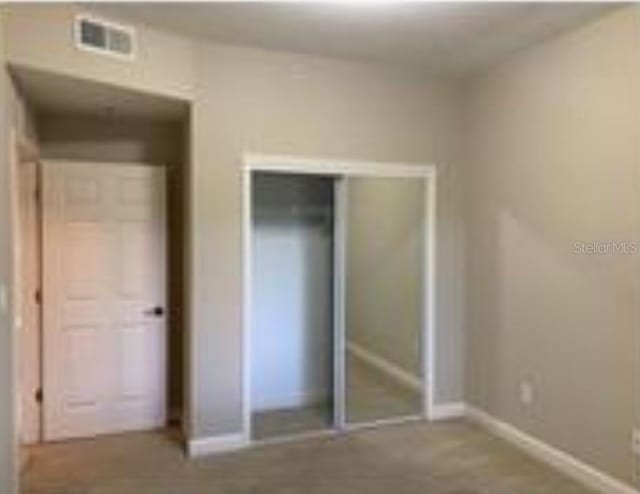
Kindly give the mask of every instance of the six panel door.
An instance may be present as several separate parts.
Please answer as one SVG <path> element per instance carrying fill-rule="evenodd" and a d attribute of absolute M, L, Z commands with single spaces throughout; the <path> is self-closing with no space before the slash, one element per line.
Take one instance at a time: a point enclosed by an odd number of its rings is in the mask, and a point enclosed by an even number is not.
<path fill-rule="evenodd" d="M 165 424 L 166 413 L 165 394 L 166 339 L 165 302 L 165 178 L 163 168 L 140 165 L 63 162 L 44 162 L 43 167 L 43 342 L 44 440 L 53 440 L 159 427 Z"/>

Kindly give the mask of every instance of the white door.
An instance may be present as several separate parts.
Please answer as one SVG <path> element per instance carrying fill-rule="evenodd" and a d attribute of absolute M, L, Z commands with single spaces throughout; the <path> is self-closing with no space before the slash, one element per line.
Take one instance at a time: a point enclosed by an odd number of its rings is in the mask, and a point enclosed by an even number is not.
<path fill-rule="evenodd" d="M 166 340 L 165 295 L 165 178 L 163 169 L 143 165 L 105 164 L 73 162 L 43 162 L 43 320 L 44 352 L 43 382 L 44 439 L 52 440 L 158 427 L 164 425 L 166 412 L 165 394 Z"/>

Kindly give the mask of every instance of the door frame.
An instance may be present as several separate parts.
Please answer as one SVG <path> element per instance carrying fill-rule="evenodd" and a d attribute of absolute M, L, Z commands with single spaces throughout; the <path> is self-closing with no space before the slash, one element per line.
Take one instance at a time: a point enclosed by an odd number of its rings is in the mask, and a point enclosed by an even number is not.
<path fill-rule="evenodd" d="M 15 258 L 15 269 L 20 271 L 20 278 L 17 282 L 16 289 L 19 293 L 18 317 L 20 321 L 19 334 L 20 343 L 19 356 L 19 370 L 30 374 L 27 380 L 35 385 L 33 389 L 26 388 L 23 380 L 19 376 L 18 383 L 21 403 L 20 410 L 20 425 L 21 445 L 26 446 L 39 443 L 42 439 L 42 402 L 38 399 L 37 392 L 42 390 L 42 309 L 41 300 L 42 286 L 42 246 L 41 237 L 42 223 L 40 201 L 40 160 L 36 158 L 23 158 L 19 162 L 16 171 L 17 190 L 16 213 L 17 232 L 14 241 L 17 250 Z M 37 259 L 34 268 L 35 280 L 28 279 L 24 257 L 28 252 Z M 26 333 L 29 316 L 34 318 L 33 334 L 27 340 Z M 30 208 L 33 217 L 25 218 L 23 214 Z M 30 308 L 26 307 L 29 302 Z"/>
<path fill-rule="evenodd" d="M 336 177 L 421 178 L 425 181 L 424 219 L 425 251 L 423 266 L 423 280 L 426 293 L 423 302 L 423 322 L 422 335 L 423 367 L 422 371 L 423 397 L 422 413 L 419 419 L 434 420 L 436 356 L 436 247 L 437 243 L 436 206 L 436 165 L 419 163 L 369 162 L 336 158 L 300 157 L 244 153 L 242 159 L 242 276 L 243 280 L 242 367 L 242 406 L 243 416 L 242 421 L 244 441 L 252 443 L 251 408 L 251 355 L 252 277 L 252 181 L 254 172 L 272 172 L 290 174 L 316 175 Z M 397 420 L 383 420 L 367 424 L 345 425 L 344 420 L 344 409 L 337 412 L 340 418 L 335 425 L 336 429 L 341 430 L 416 419 L 416 417 L 404 417 Z M 337 327 L 338 337 L 334 339 L 334 353 L 344 351 L 343 328 Z M 344 188 L 337 180 L 336 189 L 338 202 Z M 337 218 L 338 228 L 344 228 L 344 219 Z M 343 408 L 343 397 L 338 397 L 338 405 Z M 339 372 L 339 379 L 344 380 L 344 376 Z M 338 386 L 344 389 L 344 381 Z M 337 284 L 338 291 L 344 289 Z"/>
<path fill-rule="evenodd" d="M 12 441 L 13 457 L 15 461 L 15 488 L 17 493 L 18 480 L 18 473 L 26 466 L 29 456 L 23 440 L 24 425 L 23 396 L 24 391 L 20 377 L 24 358 L 23 309 L 24 285 L 21 247 L 22 243 L 22 224 L 20 196 L 19 189 L 22 185 L 22 172 L 21 167 L 27 162 L 35 162 L 37 170 L 37 179 L 39 183 L 39 155 L 37 147 L 31 139 L 23 130 L 13 124 L 9 129 L 8 138 L 8 164 L 9 202 L 11 265 L 10 278 L 6 290 L 2 296 L 7 300 L 10 319 L 11 341 L 11 367 L 13 374 L 11 381 L 12 386 L 11 395 L 13 399 L 11 403 L 11 411 L 13 416 Z M 37 200 L 34 196 L 35 208 L 39 211 L 39 205 Z M 41 435 L 41 420 L 37 432 Z"/>

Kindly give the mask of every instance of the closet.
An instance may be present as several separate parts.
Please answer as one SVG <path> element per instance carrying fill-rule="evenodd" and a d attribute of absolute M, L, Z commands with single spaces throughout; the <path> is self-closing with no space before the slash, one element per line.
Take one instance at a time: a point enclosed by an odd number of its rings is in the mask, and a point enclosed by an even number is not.
<path fill-rule="evenodd" d="M 298 175 L 261 173 L 254 176 L 253 185 L 252 259 L 253 275 L 251 354 L 252 358 L 251 375 L 252 430 L 256 439 L 324 429 L 333 426 L 333 247 L 333 179 Z"/>
<path fill-rule="evenodd" d="M 263 169 L 250 171 L 250 254 L 248 351 L 250 435 L 254 441 L 428 417 L 432 391 L 429 387 L 429 330 L 433 326 L 434 235 L 434 188 L 429 178 L 417 173 L 368 175 L 364 173 L 302 173 Z"/>

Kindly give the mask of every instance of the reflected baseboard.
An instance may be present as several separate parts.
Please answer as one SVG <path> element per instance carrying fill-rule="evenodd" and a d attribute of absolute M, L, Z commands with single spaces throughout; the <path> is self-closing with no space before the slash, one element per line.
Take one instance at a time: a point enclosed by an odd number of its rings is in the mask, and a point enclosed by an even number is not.
<path fill-rule="evenodd" d="M 420 377 L 416 376 L 405 370 L 376 353 L 365 348 L 352 341 L 347 341 L 346 346 L 347 352 L 364 363 L 385 374 L 403 386 L 420 393 L 422 392 L 422 385 Z"/>

